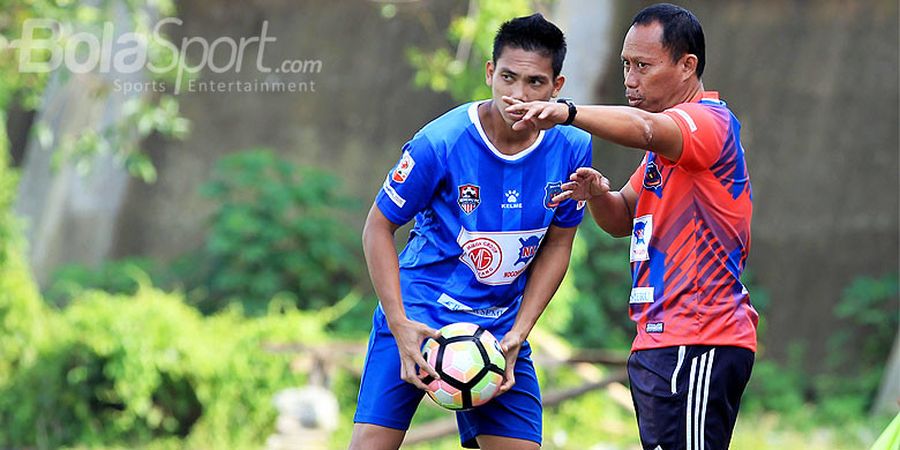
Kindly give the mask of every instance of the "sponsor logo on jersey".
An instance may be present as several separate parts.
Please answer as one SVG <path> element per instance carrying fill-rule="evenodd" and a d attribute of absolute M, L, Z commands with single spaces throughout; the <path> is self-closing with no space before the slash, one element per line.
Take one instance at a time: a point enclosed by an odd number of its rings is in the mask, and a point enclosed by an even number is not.
<path fill-rule="evenodd" d="M 471 214 L 481 203 L 480 192 L 480 187 L 473 184 L 464 184 L 458 186 L 458 204 L 463 211 L 467 214 Z"/>
<path fill-rule="evenodd" d="M 451 311 L 459 311 L 474 315 L 476 316 L 495 319 L 503 315 L 508 309 L 508 307 L 498 307 L 474 308 L 461 302 L 446 294 L 442 293 L 438 299 L 437 302 Z"/>
<path fill-rule="evenodd" d="M 484 237 L 480 237 L 465 242 L 462 246 L 464 255 L 468 262 L 470 267 L 475 271 L 478 278 L 488 278 L 495 274 L 501 265 L 503 256 L 500 245 L 492 239 Z"/>
<path fill-rule="evenodd" d="M 630 304 L 652 303 L 654 300 L 654 287 L 634 287 L 631 291 L 629 301 Z"/>
<path fill-rule="evenodd" d="M 531 230 L 488 232 L 469 231 L 462 227 L 457 237 L 457 242 L 462 251 L 458 259 L 471 269 L 476 278 L 480 283 L 488 285 L 505 285 L 514 282 L 529 266 L 538 250 L 542 239 L 546 232 L 546 228 Z"/>
<path fill-rule="evenodd" d="M 533 235 L 527 238 L 518 238 L 521 245 L 519 249 L 518 259 L 516 260 L 515 264 L 525 263 L 527 265 L 537 252 L 541 241 L 542 236 Z"/>
<path fill-rule="evenodd" d="M 544 206 L 548 209 L 552 209 L 556 208 L 560 204 L 557 202 L 553 202 L 552 198 L 563 192 L 561 187 L 562 183 L 561 181 L 556 181 L 554 182 L 548 182 L 545 187 Z"/>
<path fill-rule="evenodd" d="M 522 209 L 522 203 L 518 201 L 520 195 L 517 190 L 512 190 L 507 190 L 504 194 L 505 201 L 501 204 L 501 208 L 506 209 Z"/>
<path fill-rule="evenodd" d="M 631 237 L 630 256 L 630 261 L 632 262 L 649 260 L 649 245 L 652 235 L 653 226 L 652 215 L 647 215 L 633 219 L 633 229 Z"/>
<path fill-rule="evenodd" d="M 399 195 L 396 191 L 391 185 L 388 178 L 386 178 L 383 184 L 383 190 L 385 193 L 397 207 L 402 208 L 406 204 L 406 199 Z"/>
<path fill-rule="evenodd" d="M 648 322 L 645 327 L 645 331 L 648 333 L 664 333 L 664 322 Z"/>
<path fill-rule="evenodd" d="M 405 151 L 390 178 L 395 182 L 400 183 L 404 183 L 415 165 L 415 162 L 409 151 Z"/>
<path fill-rule="evenodd" d="M 643 188 L 650 190 L 655 190 L 659 188 L 662 184 L 662 180 L 661 173 L 654 161 L 648 161 L 646 166 L 645 175 L 643 181 Z"/>

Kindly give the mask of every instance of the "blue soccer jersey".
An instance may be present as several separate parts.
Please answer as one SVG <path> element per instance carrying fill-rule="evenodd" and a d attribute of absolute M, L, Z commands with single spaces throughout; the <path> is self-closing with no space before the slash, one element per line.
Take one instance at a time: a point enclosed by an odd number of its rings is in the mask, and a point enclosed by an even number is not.
<path fill-rule="evenodd" d="M 528 269 L 550 225 L 572 227 L 579 225 L 584 213 L 583 203 L 570 200 L 557 204 L 551 201 L 577 167 L 591 166 L 591 136 L 575 127 L 556 127 L 540 133 L 532 146 L 515 155 L 503 155 L 492 145 L 481 126 L 477 110 L 478 102 L 457 107 L 425 126 L 403 147 L 401 159 L 390 172 L 376 198 L 376 205 L 387 218 L 398 225 L 415 218 L 415 225 L 399 260 L 403 302 L 408 318 L 437 327 L 453 321 L 465 320 L 496 329 L 511 326 L 528 277 Z"/>

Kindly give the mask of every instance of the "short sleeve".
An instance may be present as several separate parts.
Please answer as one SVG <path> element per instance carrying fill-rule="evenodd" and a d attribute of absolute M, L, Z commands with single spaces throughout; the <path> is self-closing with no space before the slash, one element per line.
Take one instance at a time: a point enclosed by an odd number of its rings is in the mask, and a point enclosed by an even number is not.
<path fill-rule="evenodd" d="M 405 224 L 426 207 L 436 191 L 444 172 L 443 165 L 430 142 L 424 136 L 418 135 L 403 146 L 401 158 L 388 174 L 374 202 L 384 215 L 392 222 L 399 225 Z"/>
<path fill-rule="evenodd" d="M 578 226 L 583 219 L 584 213 L 585 202 L 581 201 L 567 200 L 561 203 L 557 208 L 551 224 L 563 228 L 568 228 Z M 574 173 L 578 167 L 591 167 L 592 163 L 592 145 L 590 137 L 587 137 L 576 154 L 576 158 L 573 158 L 573 163 L 569 168 L 569 173 Z"/>
<path fill-rule="evenodd" d="M 730 115 L 727 109 L 696 103 L 684 103 L 662 112 L 674 119 L 681 131 L 683 144 L 681 156 L 675 165 L 689 171 L 698 171 L 710 168 L 720 156 L 728 130 Z"/>
<path fill-rule="evenodd" d="M 640 193 L 643 183 L 643 179 L 645 175 L 647 159 L 646 153 L 640 164 L 630 177 L 629 183 L 634 192 Z"/>

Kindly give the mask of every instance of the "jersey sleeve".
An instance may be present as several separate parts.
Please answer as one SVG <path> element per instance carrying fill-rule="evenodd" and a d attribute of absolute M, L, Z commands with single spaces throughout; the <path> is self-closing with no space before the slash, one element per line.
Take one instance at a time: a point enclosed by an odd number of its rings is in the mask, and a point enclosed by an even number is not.
<path fill-rule="evenodd" d="M 698 103 L 684 103 L 662 112 L 674 119 L 681 131 L 683 145 L 681 158 L 674 164 L 688 171 L 698 171 L 710 168 L 720 156 L 728 129 L 728 118 L 719 113 L 715 108 Z"/>
<path fill-rule="evenodd" d="M 643 184 L 643 179 L 645 175 L 647 159 L 646 152 L 640 164 L 633 173 L 630 177 L 628 182 L 633 190 L 637 193 L 641 193 L 641 188 Z"/>
<path fill-rule="evenodd" d="M 585 201 L 564 200 L 557 208 L 551 224 L 563 228 L 568 228 L 578 226 L 583 219 L 584 213 Z M 574 173 L 578 167 L 591 167 L 592 163 L 592 145 L 590 137 L 587 137 L 576 154 L 572 164 L 569 168 L 569 173 Z"/>
<path fill-rule="evenodd" d="M 392 222 L 398 225 L 402 225 L 408 222 L 418 213 L 426 207 L 437 189 L 444 172 L 443 164 L 438 157 L 432 144 L 424 136 L 418 135 L 403 146 L 401 158 L 388 174 L 374 202 L 382 213 Z"/>

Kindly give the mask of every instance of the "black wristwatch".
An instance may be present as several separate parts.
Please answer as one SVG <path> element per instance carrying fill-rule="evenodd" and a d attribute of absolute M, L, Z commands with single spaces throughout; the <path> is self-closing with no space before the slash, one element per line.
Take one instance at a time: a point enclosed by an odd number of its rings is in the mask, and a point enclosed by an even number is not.
<path fill-rule="evenodd" d="M 568 107 L 568 116 L 565 122 L 561 123 L 561 125 L 567 125 L 565 126 L 571 125 L 574 121 L 577 113 L 577 109 L 575 105 L 572 100 L 573 99 L 567 98 L 559 98 L 556 102 L 566 104 Z"/>

